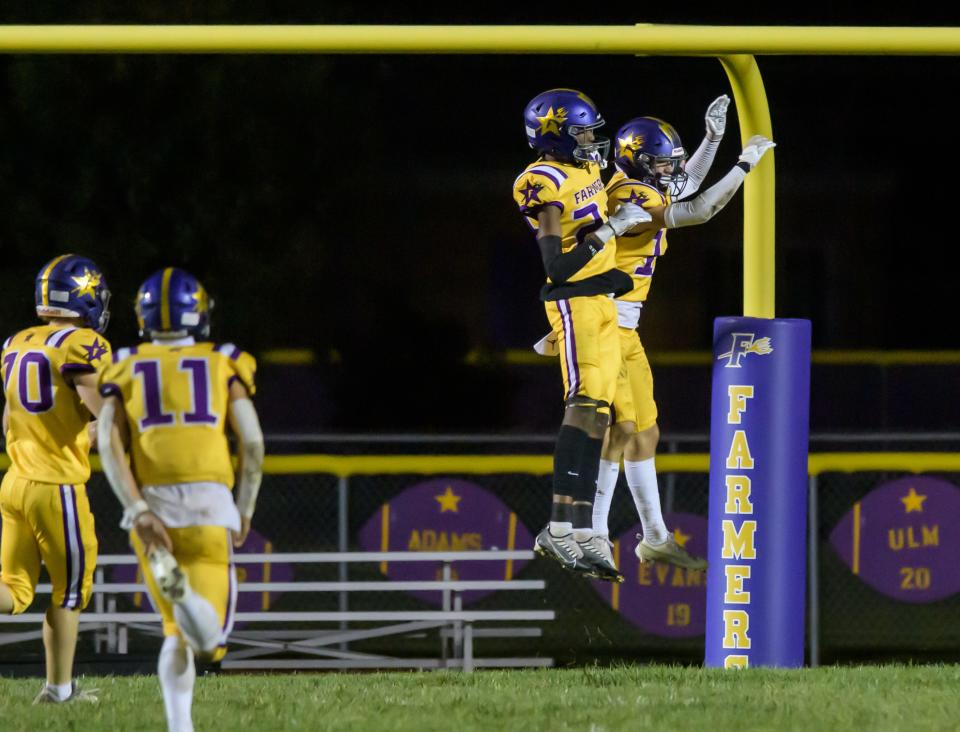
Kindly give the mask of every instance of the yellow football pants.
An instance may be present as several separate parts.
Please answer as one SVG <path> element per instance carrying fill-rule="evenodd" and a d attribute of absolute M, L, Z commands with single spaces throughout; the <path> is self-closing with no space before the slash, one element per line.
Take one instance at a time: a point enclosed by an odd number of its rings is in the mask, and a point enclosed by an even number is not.
<path fill-rule="evenodd" d="M 634 422 L 638 432 L 654 426 L 657 422 L 658 412 L 653 393 L 653 378 L 651 369 L 637 331 L 626 328 L 618 328 L 622 361 L 613 402 L 613 418 L 615 423 Z"/>
<path fill-rule="evenodd" d="M 233 564 L 229 530 L 219 526 L 194 526 L 179 528 L 166 528 L 173 544 L 173 555 L 186 575 L 193 591 L 208 601 L 218 613 L 222 629 L 221 645 L 214 659 L 220 660 L 226 653 L 226 640 L 233 626 L 237 593 L 237 579 Z M 173 608 L 161 595 L 150 570 L 144 547 L 135 531 L 130 531 L 131 544 L 140 562 L 141 571 L 147 585 L 153 605 L 162 616 L 164 636 L 180 636 L 174 617 Z"/>
<path fill-rule="evenodd" d="M 621 360 L 616 307 L 612 298 L 601 295 L 545 302 L 546 313 L 557 340 L 564 386 L 565 400 L 580 396 L 610 404 L 614 397 Z"/>
<path fill-rule="evenodd" d="M 84 609 L 90 600 L 98 547 L 93 517 L 84 485 L 42 483 L 19 477 L 8 471 L 0 485 L 0 515 L 2 519 L 2 533 L 0 537 L 0 580 L 9 587 L 14 601 L 14 613 L 22 613 L 32 604 L 39 578 L 41 560 L 46 567 L 51 580 L 53 606 L 71 609 Z"/>

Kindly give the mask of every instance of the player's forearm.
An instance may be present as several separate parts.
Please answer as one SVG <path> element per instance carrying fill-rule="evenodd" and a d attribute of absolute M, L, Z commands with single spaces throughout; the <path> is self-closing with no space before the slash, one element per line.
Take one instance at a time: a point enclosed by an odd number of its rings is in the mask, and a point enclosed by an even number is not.
<path fill-rule="evenodd" d="M 99 391 L 97 373 L 75 375 L 73 379 L 73 384 L 81 400 L 94 417 L 98 417 L 103 403 L 103 398 Z"/>
<path fill-rule="evenodd" d="M 265 453 L 263 436 L 256 411 L 250 399 L 239 399 L 230 402 L 230 417 L 231 425 L 238 438 L 238 479 L 235 498 L 238 509 L 243 517 L 249 519 L 253 515 L 262 479 L 262 469 Z"/>
<path fill-rule="evenodd" d="M 565 253 L 561 252 L 561 239 L 557 236 L 549 236 L 538 239 L 545 271 L 552 282 L 562 284 L 566 282 L 586 265 L 603 247 L 603 243 L 591 235 L 585 238 L 582 242 Z"/>
<path fill-rule="evenodd" d="M 688 176 L 687 183 L 677 200 L 687 199 L 697 192 L 708 174 L 722 138 L 712 139 L 709 136 L 705 136 L 698 148 L 688 160 L 684 169 Z"/>
<path fill-rule="evenodd" d="M 125 456 L 121 434 L 115 423 L 116 414 L 113 400 L 106 400 L 102 406 L 100 417 L 97 421 L 97 438 L 103 470 L 114 493 L 124 508 L 124 523 L 135 518 L 137 514 L 148 510 Z"/>
<path fill-rule="evenodd" d="M 717 213 L 729 202 L 740 187 L 746 175 L 746 171 L 738 165 L 733 168 L 718 182 L 693 200 L 671 203 L 665 210 L 664 219 L 668 228 L 676 228 L 700 224 L 710 220 Z"/>

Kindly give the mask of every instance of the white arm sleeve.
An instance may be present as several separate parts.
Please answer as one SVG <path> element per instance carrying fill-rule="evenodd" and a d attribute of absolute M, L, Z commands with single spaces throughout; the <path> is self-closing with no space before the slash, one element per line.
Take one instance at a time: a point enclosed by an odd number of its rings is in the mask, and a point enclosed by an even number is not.
<path fill-rule="evenodd" d="M 741 167 L 735 166 L 723 178 L 692 201 L 673 203 L 666 207 L 664 214 L 664 220 L 668 228 L 676 228 L 700 224 L 704 223 L 709 220 L 726 205 L 740 187 L 746 173 Z"/>
<path fill-rule="evenodd" d="M 698 148 L 688 160 L 684 169 L 688 176 L 687 183 L 677 200 L 687 199 L 698 191 L 710 169 L 722 138 L 712 140 L 705 136 Z"/>
<path fill-rule="evenodd" d="M 124 461 L 123 448 L 113 440 L 116 409 L 112 399 L 106 399 L 101 408 L 97 423 L 97 442 L 103 470 L 112 489 L 124 509 L 124 516 L 121 526 L 129 529 L 137 515 L 150 509 L 140 496 L 132 493 L 127 481 L 132 481 L 132 476 Z"/>
<path fill-rule="evenodd" d="M 262 478 L 262 469 L 265 451 L 262 431 L 254 405 L 250 399 L 238 399 L 230 402 L 230 417 L 231 425 L 238 437 L 240 454 L 240 471 L 235 497 L 236 504 L 242 516 L 249 519 L 253 515 Z"/>

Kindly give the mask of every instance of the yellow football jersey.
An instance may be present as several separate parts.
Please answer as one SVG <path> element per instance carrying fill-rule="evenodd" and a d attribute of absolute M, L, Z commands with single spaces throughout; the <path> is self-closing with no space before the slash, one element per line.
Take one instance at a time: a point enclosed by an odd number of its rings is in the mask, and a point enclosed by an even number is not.
<path fill-rule="evenodd" d="M 234 476 L 226 433 L 228 393 L 231 382 L 238 379 L 252 396 L 255 390 L 254 380 L 256 363 L 253 357 L 232 344 L 217 345 L 212 343 L 178 344 L 145 343 L 134 347 L 118 349 L 111 364 L 101 372 L 100 391 L 104 396 L 115 395 L 123 401 L 131 437 L 130 451 L 133 471 L 140 485 L 165 485 L 181 483 L 213 482 L 233 487 Z"/>
<path fill-rule="evenodd" d="M 71 374 L 94 373 L 110 360 L 111 346 L 103 336 L 89 328 L 46 324 L 25 329 L 7 339 L 2 348 L 2 372 L 9 417 L 6 448 L 11 460 L 13 470 L 18 476 L 39 482 L 72 485 L 86 483 L 90 474 L 89 454 L 90 442 L 87 428 L 92 416 L 68 380 Z"/>
<path fill-rule="evenodd" d="M 658 230 L 649 230 L 636 234 L 623 234 L 617 238 L 616 261 L 617 267 L 631 277 L 634 285 L 629 292 L 617 298 L 621 300 L 633 302 L 645 301 L 649 293 L 655 268 L 658 260 L 667 250 L 667 229 L 663 228 Z M 629 202 L 639 205 L 646 209 L 669 205 L 669 194 L 665 194 L 655 187 L 628 177 L 619 169 L 608 183 L 606 189 L 609 201 L 609 213 L 613 213 L 620 205 Z"/>
<path fill-rule="evenodd" d="M 579 165 L 539 160 L 529 165 L 514 182 L 513 191 L 514 199 L 531 230 L 535 233 L 539 229 L 538 214 L 545 206 L 556 206 L 561 212 L 561 252 L 566 253 L 607 220 L 607 194 L 601 179 L 599 166 L 593 162 Z M 548 279 L 542 295 L 543 299 L 550 300 L 581 294 L 588 295 L 622 291 L 626 285 L 616 271 L 616 245 L 612 239 L 602 250 L 568 280 L 568 286 L 554 286 Z M 575 283 L 582 283 L 579 288 L 570 288 Z M 563 289 L 563 294 L 555 294 L 558 289 Z"/>

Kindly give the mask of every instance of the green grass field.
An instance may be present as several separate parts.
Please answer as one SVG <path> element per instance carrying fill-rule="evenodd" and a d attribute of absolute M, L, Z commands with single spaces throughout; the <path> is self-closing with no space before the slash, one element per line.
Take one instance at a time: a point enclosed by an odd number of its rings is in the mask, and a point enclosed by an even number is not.
<path fill-rule="evenodd" d="M 462 673 L 406 673 L 263 675 L 223 675 L 198 679 L 193 718 L 198 730 L 412 730 L 495 730 L 502 732 L 541 730 L 665 730 L 939 730 L 960 729 L 960 666 L 827 668 L 797 671 L 750 670 L 741 672 L 655 666 L 598 668 Z M 155 676 L 86 678 L 84 684 L 101 688 L 99 705 L 30 706 L 40 680 L 0 679 L 0 730 L 163 730 L 163 707 Z"/>

